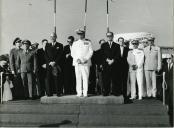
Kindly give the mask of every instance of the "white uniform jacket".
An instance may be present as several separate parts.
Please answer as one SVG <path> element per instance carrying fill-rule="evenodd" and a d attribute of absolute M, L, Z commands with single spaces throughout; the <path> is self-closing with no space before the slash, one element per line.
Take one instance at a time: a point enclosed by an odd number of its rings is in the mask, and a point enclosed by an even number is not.
<path fill-rule="evenodd" d="M 71 53 L 71 55 L 73 59 L 73 65 L 76 66 L 78 65 L 77 61 L 79 58 L 82 62 L 87 61 L 87 62 L 82 65 L 85 65 L 90 66 L 91 64 L 91 58 L 93 54 L 93 51 L 92 46 L 90 41 L 86 40 L 82 40 L 78 39 L 80 40 L 75 41 L 72 46 Z"/>
<path fill-rule="evenodd" d="M 130 51 L 129 50 L 127 59 L 129 66 L 129 70 L 130 72 L 135 70 L 132 69 L 132 65 L 137 65 L 138 67 L 138 69 L 136 70 L 141 71 L 142 70 L 143 71 L 144 58 L 144 54 L 143 50 L 138 49 L 134 49 Z"/>

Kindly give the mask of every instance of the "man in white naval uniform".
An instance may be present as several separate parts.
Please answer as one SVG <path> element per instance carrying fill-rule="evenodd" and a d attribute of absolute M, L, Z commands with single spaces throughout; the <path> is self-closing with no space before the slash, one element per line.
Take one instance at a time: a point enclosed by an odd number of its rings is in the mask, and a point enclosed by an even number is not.
<path fill-rule="evenodd" d="M 73 65 L 75 66 L 76 82 L 76 86 L 77 96 L 79 97 L 83 97 L 81 96 L 87 97 L 88 87 L 88 81 L 90 69 L 91 63 L 91 58 L 93 54 L 93 51 L 91 43 L 89 40 L 85 39 L 85 31 L 83 30 L 77 30 L 76 32 L 79 36 L 79 40 L 75 41 L 72 46 L 71 53 L 71 55 L 73 59 Z"/>
<path fill-rule="evenodd" d="M 146 82 L 147 92 L 147 96 L 149 97 L 153 96 L 151 97 L 156 97 L 157 90 L 156 83 L 156 72 L 159 72 L 161 69 L 161 51 L 159 47 L 154 45 L 154 42 L 155 38 L 151 38 L 149 39 L 148 40 L 149 46 L 145 47 L 144 50 L 145 58 L 145 62 L 144 66 Z"/>
<path fill-rule="evenodd" d="M 138 96 L 139 100 L 141 100 L 143 95 L 143 70 L 144 58 L 144 54 L 143 50 L 138 49 L 139 41 L 137 40 L 133 40 L 135 41 L 132 41 L 133 46 L 133 50 L 130 50 L 128 53 L 127 62 L 128 60 L 129 68 L 130 79 L 131 87 L 131 98 L 129 99 L 135 99 L 136 97 L 136 81 L 137 79 L 138 89 Z"/>

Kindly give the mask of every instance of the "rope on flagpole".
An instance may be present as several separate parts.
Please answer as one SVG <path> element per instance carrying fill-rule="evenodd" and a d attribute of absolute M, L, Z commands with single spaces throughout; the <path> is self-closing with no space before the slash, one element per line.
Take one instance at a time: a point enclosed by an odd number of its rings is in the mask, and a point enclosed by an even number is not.
<path fill-rule="evenodd" d="M 1 72 L 0 75 L 1 82 L 0 85 L 1 91 L 0 89 L 1 93 L 1 105 L 3 102 L 3 93 L 2 95 L 3 91 L 3 72 Z"/>
<path fill-rule="evenodd" d="M 108 0 L 107 1 L 106 5 L 107 3 L 107 32 L 109 32 L 109 5 Z"/>
<path fill-rule="evenodd" d="M 56 0 L 54 0 L 54 32 L 56 35 Z"/>
<path fill-rule="evenodd" d="M 85 0 L 85 8 L 84 21 L 84 26 L 85 36 L 86 34 L 86 23 L 87 11 L 87 0 Z"/>

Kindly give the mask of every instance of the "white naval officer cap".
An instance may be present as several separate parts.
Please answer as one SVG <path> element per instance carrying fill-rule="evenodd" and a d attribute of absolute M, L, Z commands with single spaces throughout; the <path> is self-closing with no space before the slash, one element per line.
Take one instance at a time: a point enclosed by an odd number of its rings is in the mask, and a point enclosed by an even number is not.
<path fill-rule="evenodd" d="M 81 29 L 77 29 L 76 31 L 75 29 L 76 34 L 81 35 L 85 34 L 85 31 Z"/>

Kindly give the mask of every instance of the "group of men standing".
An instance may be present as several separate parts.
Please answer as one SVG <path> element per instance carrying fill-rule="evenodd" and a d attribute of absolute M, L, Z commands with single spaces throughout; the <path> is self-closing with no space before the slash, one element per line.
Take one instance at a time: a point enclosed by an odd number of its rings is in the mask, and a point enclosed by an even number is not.
<path fill-rule="evenodd" d="M 154 38 L 147 40 L 150 45 L 143 50 L 138 48 L 139 42 L 138 40 L 134 40 L 131 42 L 133 45 L 133 50 L 131 50 L 125 46 L 125 41 L 123 37 L 118 38 L 118 44 L 113 41 L 114 34 L 111 32 L 106 33 L 107 41 L 103 40 L 100 41 L 100 49 L 96 51 L 93 51 L 92 44 L 90 40 L 85 38 L 85 31 L 81 30 L 77 30 L 76 33 L 79 37 L 79 39 L 75 41 L 74 36 L 69 36 L 67 40 L 68 44 L 65 47 L 60 43 L 56 41 L 57 36 L 54 32 L 51 36 L 51 43 L 46 39 L 42 39 L 42 48 L 33 50 L 30 49 L 31 43 L 29 40 L 23 40 L 22 42 L 20 38 L 16 38 L 14 42 L 15 47 L 10 52 L 10 62 L 12 73 L 17 77 L 22 79 L 22 83 L 24 90 L 25 98 L 33 98 L 33 83 L 36 83 L 38 92 L 40 96 L 46 95 L 51 96 L 56 93 L 58 97 L 64 94 L 76 94 L 80 97 L 88 97 L 88 89 L 89 82 L 90 71 L 92 64 L 94 65 L 97 70 L 99 77 L 100 91 L 103 96 L 107 96 L 111 95 L 118 96 L 123 95 L 125 99 L 128 99 L 127 90 L 127 81 L 130 80 L 131 90 L 131 99 L 136 99 L 136 80 L 138 85 L 138 94 L 140 101 L 144 95 L 156 97 L 156 71 L 159 71 L 161 68 L 161 57 L 160 48 L 153 45 Z M 146 87 L 143 79 L 145 74 L 146 81 Z M 145 95 L 144 91 L 145 92 L 144 88 L 146 88 L 147 92 Z M 21 42 L 23 45 L 23 49 L 21 49 Z M 94 63 L 90 61 L 94 59 Z"/>

